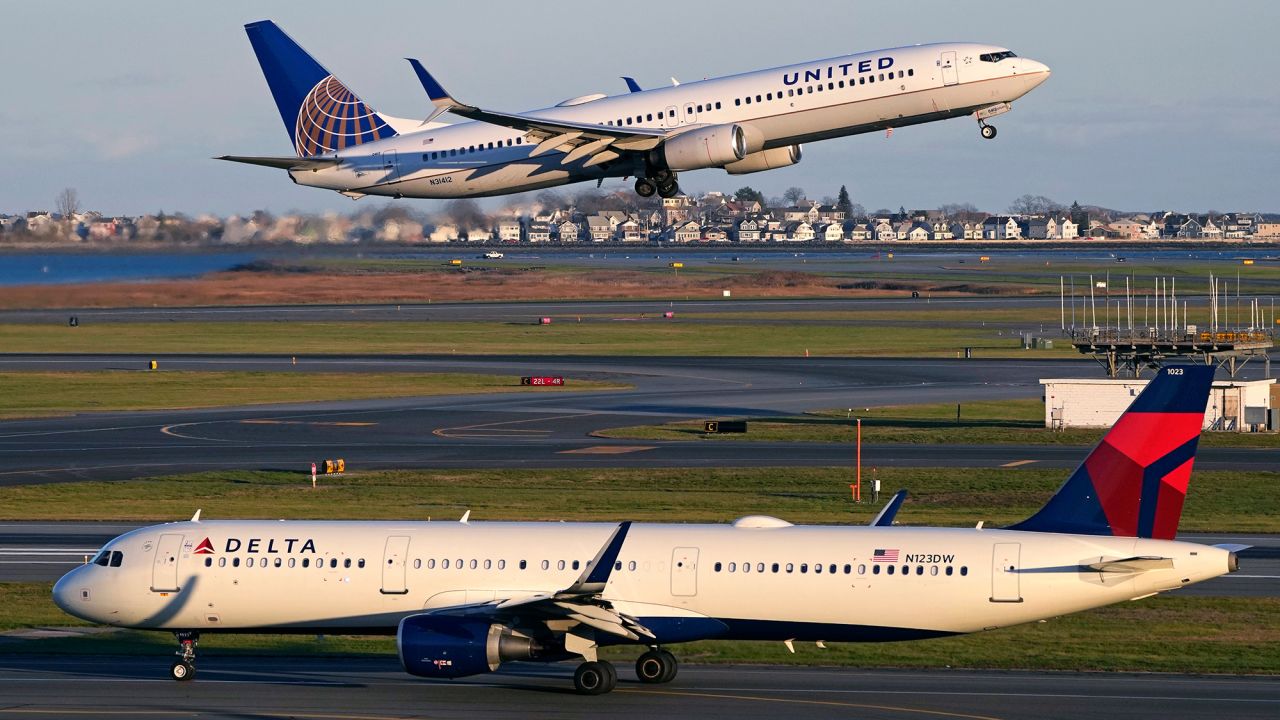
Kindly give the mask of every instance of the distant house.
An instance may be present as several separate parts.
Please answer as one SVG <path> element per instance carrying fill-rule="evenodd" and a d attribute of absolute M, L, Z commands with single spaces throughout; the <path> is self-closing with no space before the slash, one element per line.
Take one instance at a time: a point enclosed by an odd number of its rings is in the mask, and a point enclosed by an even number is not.
<path fill-rule="evenodd" d="M 559 242 L 564 243 L 575 243 L 579 242 L 582 234 L 582 229 L 578 223 L 570 220 L 566 220 L 556 225 L 557 234 Z"/>
<path fill-rule="evenodd" d="M 982 239 L 1021 239 L 1021 231 L 1016 218 L 1012 216 L 992 216 L 983 221 L 982 228 Z"/>
<path fill-rule="evenodd" d="M 1017 220 L 1020 236 L 1027 239 L 1048 239 L 1053 236 L 1050 231 L 1050 223 L 1048 219 L 1041 217 L 1024 217 Z"/>
<path fill-rule="evenodd" d="M 845 237 L 843 226 L 841 222 L 827 222 L 819 225 L 815 230 L 816 237 L 825 242 L 842 242 Z"/>
<path fill-rule="evenodd" d="M 551 239 L 551 227 L 550 223 L 545 221 L 533 220 L 528 224 L 526 232 L 527 242 L 532 243 L 548 243 Z"/>
<path fill-rule="evenodd" d="M 842 228 L 845 238 L 849 241 L 866 241 L 872 239 L 873 235 L 873 228 L 867 224 L 865 217 L 861 219 L 847 220 L 842 223 Z"/>
<path fill-rule="evenodd" d="M 756 219 L 752 218 L 747 218 L 739 221 L 733 226 L 734 230 L 734 238 L 737 242 L 744 243 L 754 243 L 762 241 L 762 227 L 763 223 Z"/>
<path fill-rule="evenodd" d="M 1129 219 L 1120 219 L 1110 223 L 1108 227 L 1108 234 L 1117 238 L 1126 239 L 1134 239 L 1142 237 L 1144 225 L 1142 223 Z"/>
<path fill-rule="evenodd" d="M 876 221 L 874 232 L 874 236 L 877 241 L 883 242 L 897 240 L 898 236 L 897 231 L 888 219 L 883 218 Z"/>
<path fill-rule="evenodd" d="M 1077 239 L 1079 236 L 1079 229 L 1077 224 L 1068 216 L 1063 216 L 1057 219 L 1058 229 L 1058 237 L 1064 240 Z"/>
<path fill-rule="evenodd" d="M 791 242 L 805 242 L 812 241 L 815 237 L 815 232 L 812 224 L 806 221 L 790 223 L 786 226 L 786 239 Z"/>
<path fill-rule="evenodd" d="M 642 232 L 640 224 L 634 219 L 629 218 L 618 225 L 616 232 L 617 238 L 623 242 L 641 242 L 647 239 Z"/>
<path fill-rule="evenodd" d="M 613 239 L 614 227 L 609 218 L 601 215 L 593 215 L 586 218 L 589 240 L 599 243 L 608 242 Z"/>
<path fill-rule="evenodd" d="M 523 238 L 523 227 L 520 221 L 515 218 L 509 218 L 498 221 L 497 230 L 498 240 L 503 243 L 514 244 L 520 243 Z"/>
<path fill-rule="evenodd" d="M 701 227 L 697 222 L 690 220 L 679 225 L 674 228 L 672 234 L 672 239 L 674 242 L 687 243 L 695 242 L 699 240 L 701 236 Z"/>
<path fill-rule="evenodd" d="M 702 228 L 701 240 L 705 242 L 729 242 L 729 236 L 725 227 L 716 225 L 709 225 Z"/>

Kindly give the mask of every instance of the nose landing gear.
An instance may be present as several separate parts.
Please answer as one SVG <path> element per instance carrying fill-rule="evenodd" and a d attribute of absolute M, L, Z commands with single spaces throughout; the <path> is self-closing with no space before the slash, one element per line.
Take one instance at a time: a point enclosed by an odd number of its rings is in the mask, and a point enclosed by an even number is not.
<path fill-rule="evenodd" d="M 989 125 L 982 121 L 979 121 L 980 129 L 980 133 L 983 138 L 988 140 L 993 139 L 997 136 L 997 130 L 995 126 Z"/>
<path fill-rule="evenodd" d="M 170 671 L 172 679 L 179 681 L 188 681 L 193 679 L 196 673 L 195 662 L 195 648 L 199 639 L 199 633 L 186 631 L 173 633 L 180 644 L 180 649 L 174 653 L 180 658 L 172 663 Z"/>

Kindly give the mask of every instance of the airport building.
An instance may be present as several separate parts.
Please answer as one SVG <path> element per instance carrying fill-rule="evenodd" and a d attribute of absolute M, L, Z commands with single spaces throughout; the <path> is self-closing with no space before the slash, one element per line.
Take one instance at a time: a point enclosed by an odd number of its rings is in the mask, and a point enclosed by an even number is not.
<path fill-rule="evenodd" d="M 1040 379 L 1044 388 L 1045 426 L 1054 429 L 1111 427 L 1149 381 L 1145 379 Z M 1220 380 L 1213 383 L 1203 425 L 1206 431 L 1251 432 L 1280 431 L 1280 389 L 1275 379 L 1249 380 Z"/>

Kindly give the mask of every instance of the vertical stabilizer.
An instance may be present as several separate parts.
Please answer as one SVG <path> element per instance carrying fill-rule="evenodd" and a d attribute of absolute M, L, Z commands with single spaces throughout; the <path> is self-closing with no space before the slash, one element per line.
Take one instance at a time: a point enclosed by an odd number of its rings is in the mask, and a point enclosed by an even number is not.
<path fill-rule="evenodd" d="M 1028 519 L 1009 528 L 1015 530 L 1169 539 L 1175 537 L 1191 474 L 1215 369 L 1211 366 L 1178 365 L 1162 368 L 1096 447 L 1044 507 Z"/>
<path fill-rule="evenodd" d="M 246 25 L 245 29 L 297 153 L 301 158 L 333 153 L 346 148 L 391 137 L 397 134 L 384 119 L 318 63 L 272 21 L 260 21 Z"/>

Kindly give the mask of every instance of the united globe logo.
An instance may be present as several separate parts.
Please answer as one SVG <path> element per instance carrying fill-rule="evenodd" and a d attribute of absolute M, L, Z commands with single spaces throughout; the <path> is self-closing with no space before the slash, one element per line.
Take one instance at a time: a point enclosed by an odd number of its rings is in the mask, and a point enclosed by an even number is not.
<path fill-rule="evenodd" d="M 395 132 L 370 108 L 336 78 L 330 75 L 315 85 L 300 105 L 296 122 L 295 147 L 298 156 L 305 157 L 333 153 L 346 148 L 393 136 Z"/>

